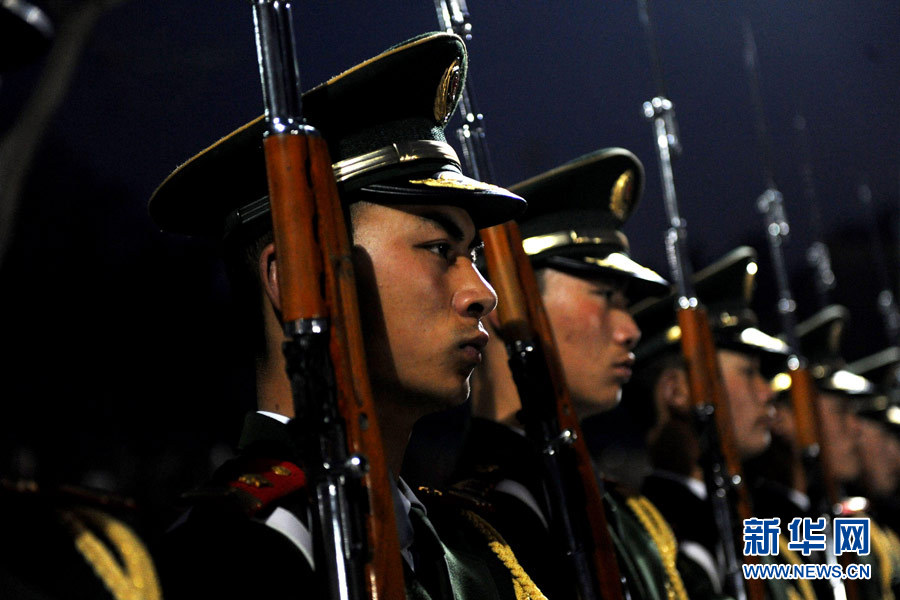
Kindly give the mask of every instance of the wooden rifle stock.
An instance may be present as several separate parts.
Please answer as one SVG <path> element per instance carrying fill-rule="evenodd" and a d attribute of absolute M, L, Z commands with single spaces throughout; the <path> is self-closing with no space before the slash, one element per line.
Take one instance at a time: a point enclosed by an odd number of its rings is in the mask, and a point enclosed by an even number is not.
<path fill-rule="evenodd" d="M 825 498 L 832 508 L 840 503 L 840 496 L 834 475 L 834 469 L 831 463 L 832 456 L 825 451 L 820 409 L 817 400 L 818 394 L 814 378 L 805 366 L 790 371 L 791 383 L 790 393 L 795 424 L 797 442 L 805 458 L 810 460 L 817 458 L 820 472 L 822 489 Z"/>
<path fill-rule="evenodd" d="M 678 320 L 682 333 L 681 343 L 683 356 L 686 362 L 692 401 L 695 407 L 702 408 L 706 406 L 713 406 L 720 449 L 728 472 L 733 476 L 741 476 L 742 469 L 734 441 L 734 428 L 730 408 L 722 382 L 718 361 L 706 310 L 702 307 L 678 310 Z M 741 485 L 736 487 L 738 495 L 737 512 L 740 520 L 752 517 L 746 486 Z"/>
<path fill-rule="evenodd" d="M 565 509 L 574 513 L 584 508 L 583 521 L 588 524 L 591 536 L 590 561 L 600 597 L 606 600 L 617 600 L 623 598 L 622 581 L 605 513 L 601 489 L 574 409 L 571 404 L 548 318 L 544 310 L 534 272 L 522 246 L 522 238 L 514 221 L 481 230 L 488 271 L 499 298 L 498 309 L 502 337 L 509 344 L 515 341 L 538 343 L 543 351 L 544 363 L 545 377 L 552 387 L 553 397 L 545 399 L 549 409 L 540 409 L 541 414 L 553 416 L 556 422 L 553 426 L 557 435 L 572 432 L 566 443 L 570 443 L 584 503 L 577 506 L 571 505 Z"/>
<path fill-rule="evenodd" d="M 405 587 L 390 484 L 366 364 L 349 238 L 326 141 L 313 129 L 299 124 L 300 114 L 280 115 L 271 108 L 272 98 L 267 95 L 267 114 L 270 118 L 270 130 L 263 143 L 265 155 L 279 277 L 281 314 L 287 336 L 285 349 L 294 397 L 295 418 L 292 431 L 299 434 L 314 512 L 341 517 L 323 525 L 320 516 L 313 516 L 318 528 L 312 526 L 320 578 L 330 564 L 347 563 L 329 571 L 360 570 L 337 577 L 327 573 L 328 598 L 391 600 L 405 597 Z M 283 91 L 287 97 L 299 90 L 290 36 L 289 3 L 274 7 L 258 0 L 255 10 L 264 94 Z M 339 481 L 348 489 L 331 498 L 336 504 L 323 512 L 320 492 L 331 481 Z M 322 348 L 322 360 L 312 357 L 313 369 L 298 373 L 291 358 Z M 333 549 L 328 561 L 322 560 L 322 530 L 342 529 L 332 537 Z M 273 49 L 290 49 L 279 65 L 268 62 Z M 293 126 L 271 127 L 273 113 Z M 323 457 L 341 463 L 324 465 Z M 304 422 L 309 415 L 320 422 Z"/>
<path fill-rule="evenodd" d="M 790 371 L 791 383 L 790 393 L 796 433 L 796 439 L 804 459 L 807 475 L 813 479 L 819 479 L 820 489 L 829 505 L 828 514 L 832 519 L 835 515 L 835 509 L 840 503 L 841 497 L 834 473 L 833 457 L 825 448 L 826 441 L 823 435 L 822 422 L 817 389 L 814 378 L 807 367 L 799 367 Z M 859 600 L 860 593 L 855 581 L 848 579 L 842 581 L 848 600 Z M 853 561 L 852 556 L 845 552 L 835 558 L 846 569 Z"/>
<path fill-rule="evenodd" d="M 367 371 L 349 238 L 325 140 L 319 136 L 268 135 L 265 145 L 279 273 L 283 322 L 288 323 L 296 319 L 328 318 L 331 333 L 329 342 L 339 411 L 344 425 L 349 455 L 365 456 L 368 466 L 361 483 L 367 490 L 369 512 L 366 521 L 369 555 L 365 576 L 371 600 L 401 598 L 405 594 L 391 489 Z"/>
<path fill-rule="evenodd" d="M 691 396 L 695 408 L 702 410 L 712 406 L 715 420 L 715 429 L 726 472 L 719 474 L 727 480 L 731 477 L 740 477 L 741 484 L 734 486 L 728 485 L 734 492 L 733 501 L 738 518 L 741 522 L 752 517 L 751 504 L 746 486 L 743 482 L 742 469 L 734 440 L 734 426 L 726 393 L 723 385 L 715 347 L 706 310 L 701 307 L 679 309 L 677 315 L 682 334 L 681 339 L 682 353 L 686 363 Z M 752 600 L 761 600 L 765 597 L 764 584 L 760 579 L 744 580 L 748 597 Z M 755 556 L 743 556 L 743 562 L 748 565 L 758 562 Z"/>

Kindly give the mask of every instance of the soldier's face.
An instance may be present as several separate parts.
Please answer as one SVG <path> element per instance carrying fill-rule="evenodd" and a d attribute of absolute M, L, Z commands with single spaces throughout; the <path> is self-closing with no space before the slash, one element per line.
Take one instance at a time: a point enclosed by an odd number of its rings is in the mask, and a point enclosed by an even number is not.
<path fill-rule="evenodd" d="M 631 377 L 634 360 L 632 350 L 640 338 L 640 331 L 627 309 L 628 303 L 622 284 L 611 279 L 576 276 L 552 269 L 543 271 L 544 282 L 543 300 L 558 348 L 565 376 L 578 416 L 582 418 L 613 408 L 620 399 L 622 387 Z"/>
<path fill-rule="evenodd" d="M 841 396 L 826 392 L 820 391 L 818 396 L 825 453 L 828 453 L 835 477 L 840 482 L 850 482 L 860 474 L 860 463 L 858 453 L 859 433 L 859 421 L 849 408 L 848 404 Z"/>
<path fill-rule="evenodd" d="M 897 456 L 900 456 L 900 442 L 893 436 L 879 423 L 866 419 L 859 419 L 860 429 L 858 452 L 861 464 L 861 476 L 869 494 L 875 497 L 888 497 L 897 487 L 899 474 L 896 468 Z"/>
<path fill-rule="evenodd" d="M 481 352 L 489 337 L 480 320 L 495 308 L 497 299 L 494 291 L 473 264 L 472 251 L 477 244 L 475 227 L 467 212 L 457 207 L 443 206 L 389 206 L 361 203 L 353 209 L 354 249 L 368 362 L 374 389 L 382 402 L 395 402 L 414 411 L 424 413 L 462 402 L 468 397 L 470 372 L 481 362 Z"/>
<path fill-rule="evenodd" d="M 760 372 L 760 362 L 758 357 L 729 350 L 719 350 L 717 353 L 726 393 L 730 402 L 731 413 L 735 431 L 735 444 L 739 455 L 742 459 L 754 456 L 764 451 L 771 441 L 771 432 L 775 411 L 773 403 L 774 393 Z"/>

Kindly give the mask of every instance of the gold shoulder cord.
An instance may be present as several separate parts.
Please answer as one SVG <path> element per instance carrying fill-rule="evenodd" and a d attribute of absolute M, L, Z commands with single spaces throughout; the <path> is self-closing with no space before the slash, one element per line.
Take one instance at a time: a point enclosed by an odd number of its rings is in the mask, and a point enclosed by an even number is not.
<path fill-rule="evenodd" d="M 148 551 L 132 530 L 123 523 L 100 511 L 92 509 L 81 508 L 77 509 L 59 511 L 59 515 L 74 537 L 75 546 L 116 600 L 161 600 L 160 586 Z M 97 529 L 109 542 L 122 559 L 118 560 L 111 550 L 91 529 Z"/>
<path fill-rule="evenodd" d="M 888 543 L 893 565 L 893 570 L 892 574 L 895 581 L 900 581 L 900 539 L 895 531 L 887 527 L 886 527 L 881 530 L 885 535 Z"/>
<path fill-rule="evenodd" d="M 884 600 L 893 600 L 894 596 L 891 589 L 891 585 L 893 577 L 893 563 L 890 548 L 890 540 L 883 530 L 870 519 L 870 525 L 872 548 L 878 559 L 878 564 L 881 577 L 881 587 Z"/>
<path fill-rule="evenodd" d="M 480 533 L 486 537 L 491 549 L 511 573 L 516 597 L 517 600 L 548 600 L 518 562 L 512 550 L 499 533 L 483 519 L 473 512 L 468 510 L 463 513 Z"/>
<path fill-rule="evenodd" d="M 682 580 L 676 566 L 677 542 L 674 534 L 668 524 L 655 506 L 646 498 L 642 496 L 627 497 L 627 504 L 651 538 L 659 551 L 668 579 L 666 586 L 667 595 L 670 600 L 687 600 L 688 596 Z"/>
<path fill-rule="evenodd" d="M 803 564 L 798 555 L 793 551 L 789 549 L 783 537 L 778 536 L 779 548 L 779 555 L 791 565 L 799 565 Z M 791 582 L 796 583 L 799 588 L 802 600 L 816 600 L 816 596 L 813 588 L 809 580 L 803 579 L 796 579 Z M 788 587 L 788 596 L 796 596 L 797 594 L 793 587 Z"/>

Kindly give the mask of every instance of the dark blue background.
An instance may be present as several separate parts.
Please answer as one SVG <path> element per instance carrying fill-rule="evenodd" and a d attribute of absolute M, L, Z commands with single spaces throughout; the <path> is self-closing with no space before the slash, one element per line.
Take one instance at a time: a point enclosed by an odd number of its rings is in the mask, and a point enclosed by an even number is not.
<path fill-rule="evenodd" d="M 252 359 L 232 326 L 227 288 L 213 246 L 159 233 L 146 216 L 146 202 L 156 185 L 180 162 L 262 111 L 249 6 L 236 0 L 153 1 L 130 0 L 113 7 L 100 19 L 80 61 L 70 91 L 52 121 L 26 184 L 12 240 L 0 271 L 0 329 L 4 351 L 0 389 L 4 411 L 1 446 L 4 472 L 102 483 L 154 503 L 201 477 L 235 439 L 242 411 L 252 406 Z M 875 305 L 877 277 L 872 267 L 871 240 L 855 190 L 864 178 L 873 191 L 885 254 L 893 284 L 900 184 L 900 5 L 888 0 L 785 2 L 691 0 L 653 5 L 664 74 L 679 120 L 685 154 L 675 164 L 676 183 L 695 267 L 700 268 L 741 243 L 755 245 L 763 257 L 757 308 L 770 329 L 777 329 L 772 278 L 755 201 L 764 186 L 742 53 L 741 17 L 747 17 L 755 28 L 776 181 L 784 193 L 794 234 L 786 250 L 802 318 L 818 308 L 802 255 L 816 236 L 824 236 L 831 247 L 839 282 L 833 298 L 851 307 L 853 322 L 844 351 L 851 360 L 887 344 Z M 471 2 L 474 38 L 469 46 L 471 83 L 485 117 L 499 184 L 511 184 L 605 145 L 628 147 L 644 161 L 647 173 L 645 196 L 626 228 L 636 258 L 668 275 L 662 245 L 665 224 L 652 129 L 641 115 L 641 104 L 655 93 L 646 43 L 634 2 Z M 304 87 L 310 87 L 400 41 L 438 27 L 432 3 L 426 1 L 300 3 L 296 11 Z M 0 124 L 5 130 L 23 109 L 43 62 L 7 74 L 0 86 Z M 800 140 L 791 123 L 799 110 L 806 116 L 823 230 L 817 234 L 800 176 Z M 226 443 L 210 457 L 209 446 Z"/>

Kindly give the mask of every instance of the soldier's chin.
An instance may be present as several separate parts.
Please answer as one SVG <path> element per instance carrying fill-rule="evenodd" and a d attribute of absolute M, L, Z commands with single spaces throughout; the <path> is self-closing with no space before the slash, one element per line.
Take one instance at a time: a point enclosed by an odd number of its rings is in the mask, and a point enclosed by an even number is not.
<path fill-rule="evenodd" d="M 772 440 L 771 431 L 767 430 L 765 432 L 760 434 L 754 442 L 740 449 L 741 459 L 744 460 L 756 457 L 764 452 L 769 446 Z"/>
<path fill-rule="evenodd" d="M 572 397 L 572 403 L 580 420 L 605 413 L 615 408 L 621 400 L 622 395 L 622 391 L 621 387 L 617 387 L 608 394 L 595 396 L 587 399 Z"/>

